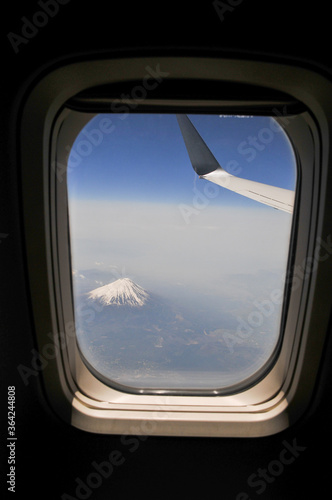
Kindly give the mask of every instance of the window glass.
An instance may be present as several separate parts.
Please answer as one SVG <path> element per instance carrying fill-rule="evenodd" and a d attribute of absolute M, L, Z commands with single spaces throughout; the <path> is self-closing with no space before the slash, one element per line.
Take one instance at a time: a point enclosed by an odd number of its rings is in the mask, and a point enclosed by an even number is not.
<path fill-rule="evenodd" d="M 94 116 L 77 137 L 69 153 L 67 175 L 75 319 L 78 345 L 84 359 L 111 385 L 154 390 L 223 390 L 250 378 L 271 359 L 281 335 L 281 319 L 292 222 L 292 210 L 284 211 L 242 194 L 226 181 L 223 185 L 197 175 L 178 118 L 172 114 L 103 114 Z M 266 187 L 275 186 L 293 198 L 296 184 L 296 164 L 294 152 L 284 131 L 272 117 L 248 116 L 188 115 L 191 124 L 222 169 L 236 179 L 250 180 L 248 192 L 255 192 L 254 185 L 266 193 Z"/>

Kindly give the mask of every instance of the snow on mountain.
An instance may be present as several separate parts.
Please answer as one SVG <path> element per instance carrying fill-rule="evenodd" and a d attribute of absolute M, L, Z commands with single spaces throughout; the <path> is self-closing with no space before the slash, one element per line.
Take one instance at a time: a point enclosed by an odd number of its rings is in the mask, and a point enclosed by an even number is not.
<path fill-rule="evenodd" d="M 110 305 L 138 307 L 145 305 L 151 296 L 141 287 L 128 278 L 122 278 L 113 282 L 95 289 L 88 293 L 88 300 L 97 300 L 103 305 L 107 306 Z"/>

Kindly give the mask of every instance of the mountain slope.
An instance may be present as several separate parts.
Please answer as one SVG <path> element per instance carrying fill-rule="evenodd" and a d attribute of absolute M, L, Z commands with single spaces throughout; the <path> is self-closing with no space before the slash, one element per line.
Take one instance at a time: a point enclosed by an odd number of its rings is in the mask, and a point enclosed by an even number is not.
<path fill-rule="evenodd" d="M 88 293 L 88 300 L 96 300 L 105 306 L 113 305 L 120 306 L 140 307 L 146 304 L 150 298 L 150 295 L 141 287 L 128 278 L 122 278 L 98 288 Z"/>

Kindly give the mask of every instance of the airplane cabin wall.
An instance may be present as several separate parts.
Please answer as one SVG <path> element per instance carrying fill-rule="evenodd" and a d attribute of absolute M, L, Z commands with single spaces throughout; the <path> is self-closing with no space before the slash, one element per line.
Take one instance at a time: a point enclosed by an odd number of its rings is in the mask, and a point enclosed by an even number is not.
<path fill-rule="evenodd" d="M 305 65 L 316 65 L 331 76 L 329 12 L 326 5 L 305 5 L 301 2 L 293 2 L 285 8 L 278 2 L 247 0 L 226 0 L 218 2 L 125 2 L 118 4 L 97 0 L 85 3 L 74 0 L 58 0 L 56 13 L 36 16 L 46 2 L 29 1 L 6 5 L 6 13 L 2 17 L 2 61 L 0 124 L 0 179 L 1 353 L 2 379 L 1 383 L 2 431 L 7 429 L 6 416 L 7 386 L 16 386 L 17 467 L 16 478 L 17 498 L 25 498 L 31 493 L 34 498 L 60 499 L 65 492 L 72 497 L 98 499 L 127 497 L 141 493 L 147 498 L 159 497 L 161 493 L 174 496 L 180 488 L 183 496 L 190 497 L 201 487 L 211 495 L 229 500 L 265 498 L 273 500 L 302 498 L 309 490 L 319 497 L 322 491 L 329 491 L 329 462 L 325 454 L 331 447 L 331 368 L 332 348 L 331 341 L 327 344 L 315 404 L 310 415 L 280 434 L 257 439 L 107 436 L 86 433 L 65 424 L 49 409 L 39 373 L 30 375 L 26 386 L 17 369 L 19 365 L 30 367 L 37 354 L 26 270 L 20 186 L 19 155 L 14 119 L 21 112 L 17 106 L 23 82 L 28 86 L 33 76 L 71 55 L 104 54 L 130 49 L 140 54 L 149 53 L 238 54 L 266 59 L 291 57 Z M 107 469 L 99 487 L 82 486 L 94 482 L 93 475 L 102 462 L 109 462 L 112 452 L 118 459 L 112 470 Z M 2 438 L 2 470 L 7 470 L 8 453 Z M 15 33 L 18 37 L 9 39 L 7 33 Z M 33 18 L 38 26 L 28 24 Z M 34 372 L 41 372 L 36 363 Z"/>

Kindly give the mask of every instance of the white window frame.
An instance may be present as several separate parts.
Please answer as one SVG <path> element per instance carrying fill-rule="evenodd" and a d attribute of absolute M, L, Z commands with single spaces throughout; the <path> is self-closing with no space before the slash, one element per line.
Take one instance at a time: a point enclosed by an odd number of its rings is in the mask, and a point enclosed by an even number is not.
<path fill-rule="evenodd" d="M 331 140 L 330 120 L 332 116 L 330 100 L 332 85 L 328 80 L 313 70 L 282 63 L 197 57 L 129 57 L 125 58 L 73 62 L 53 70 L 38 80 L 24 102 L 20 131 L 20 142 L 24 219 L 29 280 L 39 354 L 47 360 L 41 372 L 48 400 L 53 408 L 64 420 L 81 429 L 98 433 L 203 436 L 263 436 L 281 431 L 299 418 L 307 409 L 314 391 L 328 323 L 332 297 L 326 292 L 327 282 L 331 282 L 331 266 L 325 257 L 324 241 L 328 245 L 330 224 L 325 209 L 329 187 L 328 168 L 331 161 L 329 147 Z M 155 74 L 174 79 L 200 79 L 244 83 L 286 93 L 304 105 L 307 110 L 294 120 L 286 116 L 279 116 L 279 122 L 292 140 L 300 167 L 292 246 L 291 268 L 297 270 L 305 268 L 308 272 L 290 286 L 282 343 L 273 366 L 245 389 L 228 394 L 210 395 L 151 394 L 123 392 L 110 387 L 98 379 L 82 360 L 75 339 L 71 284 L 69 240 L 66 224 L 67 210 L 61 166 L 66 164 L 65 155 L 88 116 L 81 113 L 79 121 L 66 106 L 66 102 L 78 93 L 95 86 L 132 81 L 146 81 L 147 68 L 153 68 Z M 211 108 L 219 104 L 213 100 Z"/>

